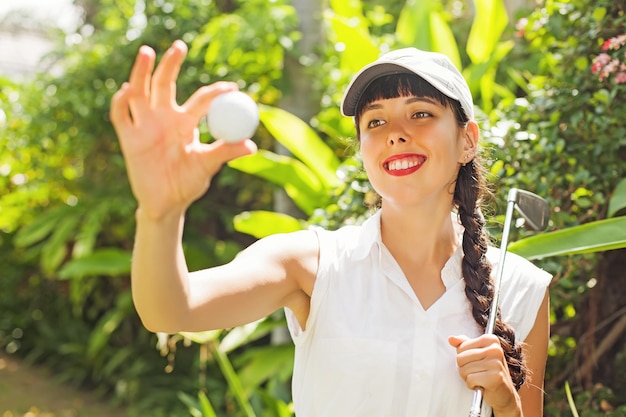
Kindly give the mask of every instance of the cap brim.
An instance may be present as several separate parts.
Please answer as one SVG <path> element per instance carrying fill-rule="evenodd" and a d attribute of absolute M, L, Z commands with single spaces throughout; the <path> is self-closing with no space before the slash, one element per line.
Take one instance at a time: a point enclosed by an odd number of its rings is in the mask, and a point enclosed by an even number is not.
<path fill-rule="evenodd" d="M 362 69 L 353 79 L 345 91 L 341 106 L 341 111 L 344 116 L 355 116 L 358 103 L 362 94 L 373 81 L 383 76 L 394 74 L 401 74 L 405 73 L 417 75 L 429 83 L 435 88 L 445 95 L 456 100 L 460 100 L 450 89 L 428 75 L 428 71 L 420 71 L 413 68 L 406 67 L 396 62 L 386 61 L 376 61 Z"/>

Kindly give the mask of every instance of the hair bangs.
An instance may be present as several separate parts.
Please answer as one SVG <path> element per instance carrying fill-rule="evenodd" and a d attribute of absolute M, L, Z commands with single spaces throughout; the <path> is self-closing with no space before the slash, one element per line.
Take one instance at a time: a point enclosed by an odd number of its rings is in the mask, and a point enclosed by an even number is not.
<path fill-rule="evenodd" d="M 355 121 L 358 136 L 360 133 L 358 124 L 364 108 L 375 101 L 380 100 L 414 96 L 417 97 L 427 97 L 435 100 L 445 107 L 451 107 L 459 126 L 462 126 L 469 120 L 462 108 L 460 102 L 445 95 L 425 80 L 415 74 L 409 73 L 396 73 L 382 76 L 374 80 L 365 90 L 357 102 Z"/>
<path fill-rule="evenodd" d="M 366 106 L 377 100 L 414 96 L 419 97 L 428 97 L 434 99 L 443 105 L 447 107 L 450 99 L 422 78 L 414 74 L 407 74 L 400 73 L 383 76 L 374 80 L 367 88 L 359 100 L 356 113 L 358 116 Z"/>

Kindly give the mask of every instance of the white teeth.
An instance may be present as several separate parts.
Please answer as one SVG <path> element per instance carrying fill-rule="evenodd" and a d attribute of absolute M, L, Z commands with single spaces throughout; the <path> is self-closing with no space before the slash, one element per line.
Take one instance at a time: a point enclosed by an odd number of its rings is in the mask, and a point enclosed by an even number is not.
<path fill-rule="evenodd" d="M 391 171 L 408 169 L 414 167 L 418 165 L 418 162 L 414 160 L 408 160 L 404 159 L 406 160 L 395 160 L 388 163 L 388 169 Z"/>

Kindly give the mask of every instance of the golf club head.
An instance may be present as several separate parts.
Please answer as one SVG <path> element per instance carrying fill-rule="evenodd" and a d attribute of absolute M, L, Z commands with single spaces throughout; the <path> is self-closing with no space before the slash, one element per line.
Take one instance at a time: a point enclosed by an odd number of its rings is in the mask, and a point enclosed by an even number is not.
<path fill-rule="evenodd" d="M 516 210 L 521 214 L 525 221 L 525 225 L 532 230 L 539 231 L 545 230 L 547 228 L 550 216 L 550 210 L 548 202 L 541 197 L 529 191 L 514 188 L 509 191 L 508 200 L 510 202 L 514 202 Z"/>

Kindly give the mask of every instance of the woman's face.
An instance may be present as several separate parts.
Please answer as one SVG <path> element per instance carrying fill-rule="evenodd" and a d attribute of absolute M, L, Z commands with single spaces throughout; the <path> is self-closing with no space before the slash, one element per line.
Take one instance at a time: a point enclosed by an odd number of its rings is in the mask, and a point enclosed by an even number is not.
<path fill-rule="evenodd" d="M 453 185 L 464 157 L 475 145 L 477 130 L 466 127 L 459 127 L 451 107 L 443 105 L 431 97 L 402 96 L 395 98 L 376 100 L 365 106 L 359 118 L 360 146 L 361 155 L 371 184 L 383 199 L 383 204 L 411 205 L 434 199 L 443 203 L 451 204 L 452 200 Z"/>

